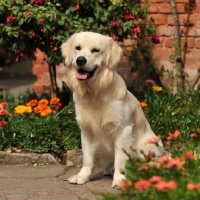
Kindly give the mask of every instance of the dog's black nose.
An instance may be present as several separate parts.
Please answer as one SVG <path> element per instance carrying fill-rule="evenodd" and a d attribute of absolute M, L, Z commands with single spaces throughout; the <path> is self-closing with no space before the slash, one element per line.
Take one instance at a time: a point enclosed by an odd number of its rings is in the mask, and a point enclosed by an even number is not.
<path fill-rule="evenodd" d="M 85 64 L 86 64 L 87 61 L 85 57 L 83 56 L 79 56 L 76 60 L 77 65 L 81 66 Z"/>

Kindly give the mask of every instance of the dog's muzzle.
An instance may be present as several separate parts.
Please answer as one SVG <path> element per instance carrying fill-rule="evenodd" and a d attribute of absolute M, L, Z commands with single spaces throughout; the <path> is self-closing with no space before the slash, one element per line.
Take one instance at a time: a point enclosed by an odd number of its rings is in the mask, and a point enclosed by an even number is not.
<path fill-rule="evenodd" d="M 77 79 L 81 80 L 85 80 L 90 78 L 93 77 L 95 70 L 96 72 L 97 67 L 96 67 L 91 71 L 86 71 L 84 68 L 84 66 L 87 62 L 86 58 L 83 56 L 79 56 L 76 60 L 77 67 L 79 68 L 77 71 Z"/>

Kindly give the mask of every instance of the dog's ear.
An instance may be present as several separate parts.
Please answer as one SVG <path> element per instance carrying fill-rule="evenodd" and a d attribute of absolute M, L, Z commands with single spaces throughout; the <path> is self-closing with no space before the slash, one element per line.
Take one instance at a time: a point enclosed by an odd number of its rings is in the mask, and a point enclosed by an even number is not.
<path fill-rule="evenodd" d="M 72 62 L 72 54 L 71 56 L 72 50 L 72 46 L 74 38 L 74 35 L 73 35 L 69 37 L 66 42 L 65 42 L 61 45 L 61 49 L 62 55 L 65 59 L 65 64 L 66 66 L 70 66 Z"/>
<path fill-rule="evenodd" d="M 121 48 L 111 37 L 107 37 L 106 40 L 107 38 L 107 47 L 106 54 L 107 52 L 106 62 L 106 66 L 110 69 L 112 69 L 116 67 L 122 56 L 123 52 Z"/>

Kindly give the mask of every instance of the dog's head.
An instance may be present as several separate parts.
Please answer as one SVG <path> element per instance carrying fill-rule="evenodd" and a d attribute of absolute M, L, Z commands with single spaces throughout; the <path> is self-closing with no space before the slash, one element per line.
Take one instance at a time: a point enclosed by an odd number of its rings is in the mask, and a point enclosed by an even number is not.
<path fill-rule="evenodd" d="M 81 32 L 73 35 L 61 46 L 62 54 L 65 58 L 65 63 L 68 68 L 73 67 L 76 71 L 76 78 L 83 81 L 91 79 L 95 79 L 98 73 L 107 68 L 107 69 L 112 70 L 116 66 L 120 59 L 122 54 L 122 49 L 114 42 L 112 38 L 96 33 L 90 32 Z"/>
<path fill-rule="evenodd" d="M 73 35 L 61 46 L 62 54 L 65 58 L 65 63 L 68 68 L 68 74 L 67 72 L 66 82 L 68 86 L 72 91 L 76 91 L 79 95 L 83 96 L 87 91 L 93 94 L 97 94 L 105 89 L 113 82 L 113 78 L 114 70 L 120 60 L 122 54 L 122 50 L 112 38 L 96 33 L 90 32 L 81 32 Z"/>

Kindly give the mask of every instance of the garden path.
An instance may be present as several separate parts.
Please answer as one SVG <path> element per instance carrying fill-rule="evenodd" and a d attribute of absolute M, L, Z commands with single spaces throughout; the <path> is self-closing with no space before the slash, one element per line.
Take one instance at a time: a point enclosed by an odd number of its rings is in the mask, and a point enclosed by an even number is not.
<path fill-rule="evenodd" d="M 112 178 L 100 176 L 95 178 L 94 181 L 89 182 L 83 185 L 76 185 L 70 184 L 66 181 L 68 177 L 76 173 L 81 169 L 76 167 L 65 167 L 67 166 L 56 164 L 58 165 L 47 165 L 39 166 L 27 165 L 0 165 L 0 200 L 87 200 L 94 200 L 99 199 L 100 195 L 93 193 L 118 192 L 120 191 L 111 188 Z"/>

